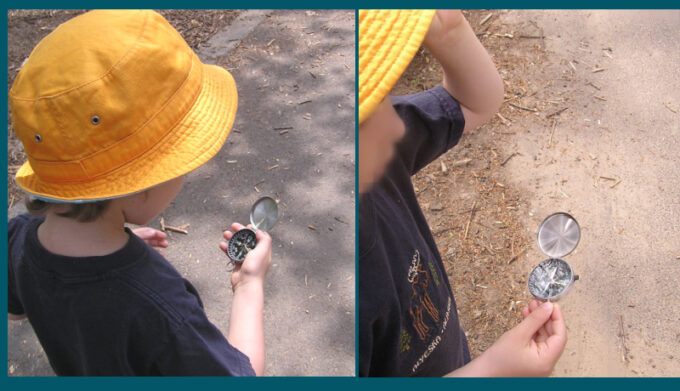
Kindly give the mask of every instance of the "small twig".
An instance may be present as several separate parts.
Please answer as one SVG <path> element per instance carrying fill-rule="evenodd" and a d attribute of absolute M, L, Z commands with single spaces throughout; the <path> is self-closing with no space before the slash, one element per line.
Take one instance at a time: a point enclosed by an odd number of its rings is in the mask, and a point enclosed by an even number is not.
<path fill-rule="evenodd" d="M 283 130 L 278 133 L 281 135 L 283 135 L 289 132 L 288 130 Z"/>
<path fill-rule="evenodd" d="M 316 227 L 312 225 L 308 225 L 308 227 L 307 228 L 311 230 L 316 231 L 317 229 Z"/>
<path fill-rule="evenodd" d="M 507 263 L 508 264 L 510 264 L 517 260 L 519 257 L 520 256 L 527 250 L 528 246 L 527 246 L 518 253 L 513 256 Z"/>
<path fill-rule="evenodd" d="M 520 155 L 520 153 L 516 152 L 514 152 L 509 156 L 499 165 L 504 166 L 505 166 L 511 158 L 512 158 L 517 155 Z"/>
<path fill-rule="evenodd" d="M 165 230 L 171 231 L 184 234 L 188 234 L 188 231 L 184 229 L 177 227 L 166 225 L 165 228 Z"/>
<path fill-rule="evenodd" d="M 546 38 L 542 35 L 537 35 L 539 36 L 533 35 L 520 35 L 519 38 L 528 39 L 543 39 Z"/>
<path fill-rule="evenodd" d="M 614 188 L 623 181 L 621 179 L 619 180 L 611 186 L 609 187 L 613 189 Z"/>
<path fill-rule="evenodd" d="M 555 116 L 559 115 L 563 112 L 567 110 L 567 107 L 566 107 L 562 109 L 547 115 L 546 114 L 546 119 Z"/>
<path fill-rule="evenodd" d="M 346 224 L 350 224 L 344 221 L 339 217 L 334 217 L 335 220 L 341 223 Z"/>
<path fill-rule="evenodd" d="M 491 13 L 489 14 L 481 20 L 480 25 L 480 26 L 485 24 L 493 15 L 493 13 Z"/>
<path fill-rule="evenodd" d="M 288 127 L 276 127 L 272 129 L 274 130 L 290 130 L 294 128 L 290 126 L 286 126 Z"/>
<path fill-rule="evenodd" d="M 270 167 L 267 168 L 267 170 L 271 170 L 279 167 L 279 165 L 277 164 L 275 165 L 274 165 Z"/>
<path fill-rule="evenodd" d="M 312 102 L 311 100 L 305 100 L 307 101 L 303 101 L 299 103 L 297 104 L 300 105 L 301 105 Z"/>
<path fill-rule="evenodd" d="M 592 70 L 592 73 L 596 73 L 601 72 L 606 70 L 606 68 L 596 68 Z"/>
<path fill-rule="evenodd" d="M 553 137 L 555 131 L 557 120 L 553 120 L 553 123 L 551 132 L 549 140 L 549 146 L 552 145 Z"/>
<path fill-rule="evenodd" d="M 598 90 L 598 91 L 601 90 L 601 87 L 600 87 L 595 84 L 591 82 L 588 82 L 587 85 L 589 85 Z"/>
<path fill-rule="evenodd" d="M 166 231 L 166 227 L 164 223 L 164 219 L 162 216 L 160 219 L 160 225 L 161 231 Z"/>
<path fill-rule="evenodd" d="M 503 117 L 500 113 L 496 113 L 496 114 L 502 122 L 504 125 L 508 126 L 512 123 L 510 121 Z"/>
<path fill-rule="evenodd" d="M 676 114 L 677 114 L 677 111 L 670 107 L 664 103 L 662 103 L 664 106 L 665 107 L 672 112 Z"/>
<path fill-rule="evenodd" d="M 473 217 L 476 205 L 476 201 L 474 201 L 471 211 L 466 227 L 463 240 L 466 240 L 471 222 Z"/>
<path fill-rule="evenodd" d="M 572 61 L 569 61 L 569 64 L 574 71 L 576 71 L 576 68 Z"/>
<path fill-rule="evenodd" d="M 603 101 L 607 101 L 608 100 L 604 98 L 599 96 L 593 95 L 593 97 L 599 100 Z"/>
<path fill-rule="evenodd" d="M 622 360 L 624 362 L 628 362 L 628 349 L 626 345 L 626 343 L 625 328 L 624 330 L 622 315 L 618 314 L 619 324 L 619 336 L 621 340 Z"/>
<path fill-rule="evenodd" d="M 509 102 L 508 104 L 513 107 L 517 108 L 518 109 L 524 110 L 532 112 L 536 112 L 539 110 L 535 109 L 529 108 L 514 104 L 514 103 Z"/>
<path fill-rule="evenodd" d="M 613 181 L 617 181 L 619 179 L 611 177 L 600 176 L 599 178 L 605 180 Z"/>
<path fill-rule="evenodd" d="M 185 224 L 184 224 L 178 227 L 178 228 L 183 229 L 185 229 L 191 226 L 190 225 L 189 223 Z"/>
<path fill-rule="evenodd" d="M 464 166 L 468 164 L 473 160 L 471 159 L 465 159 L 454 162 L 452 165 L 452 168 L 456 168 Z"/>

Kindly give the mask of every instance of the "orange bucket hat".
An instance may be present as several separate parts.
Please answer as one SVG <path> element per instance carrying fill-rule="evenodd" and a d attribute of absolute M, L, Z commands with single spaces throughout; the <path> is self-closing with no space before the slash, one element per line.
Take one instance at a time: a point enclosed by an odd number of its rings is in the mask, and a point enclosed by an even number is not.
<path fill-rule="evenodd" d="M 390 91 L 401 75 L 405 71 L 424 39 L 436 11 L 432 10 L 359 10 L 359 123 L 363 122 L 374 110 Z"/>
<path fill-rule="evenodd" d="M 24 146 L 28 160 L 16 173 L 16 183 L 26 192 L 41 199 L 58 202 L 87 202 L 120 197 L 136 193 L 183 175 L 201 166 L 220 150 L 233 124 L 238 100 L 235 82 L 228 72 L 220 67 L 203 64 L 177 31 L 159 14 L 153 11 L 97 10 L 78 16 L 59 26 L 36 46 L 18 74 L 9 93 L 14 130 Z"/>

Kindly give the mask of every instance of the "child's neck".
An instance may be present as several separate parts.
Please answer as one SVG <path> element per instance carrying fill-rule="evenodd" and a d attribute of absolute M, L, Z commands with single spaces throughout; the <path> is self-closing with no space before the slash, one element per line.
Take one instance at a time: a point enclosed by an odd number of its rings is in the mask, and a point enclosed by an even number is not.
<path fill-rule="evenodd" d="M 44 222 L 38 227 L 38 240 L 47 250 L 55 254 L 74 257 L 101 256 L 110 254 L 124 247 L 129 238 L 124 229 L 125 220 L 123 214 L 108 210 L 103 216 L 92 222 L 83 223 L 74 219 L 60 216 L 52 211 L 48 212 Z"/>

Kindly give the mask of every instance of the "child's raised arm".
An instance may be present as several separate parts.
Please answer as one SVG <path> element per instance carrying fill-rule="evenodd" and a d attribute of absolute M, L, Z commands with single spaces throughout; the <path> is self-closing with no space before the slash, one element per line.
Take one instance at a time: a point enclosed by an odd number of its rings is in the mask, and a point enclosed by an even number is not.
<path fill-rule="evenodd" d="M 498 111 L 503 99 L 503 83 L 489 55 L 462 14 L 460 10 L 438 10 L 434 17 L 424 41 L 425 45 L 442 66 L 444 74 L 443 83 L 444 88 L 460 103 L 465 119 L 465 131 L 473 130 L 487 121 Z"/>

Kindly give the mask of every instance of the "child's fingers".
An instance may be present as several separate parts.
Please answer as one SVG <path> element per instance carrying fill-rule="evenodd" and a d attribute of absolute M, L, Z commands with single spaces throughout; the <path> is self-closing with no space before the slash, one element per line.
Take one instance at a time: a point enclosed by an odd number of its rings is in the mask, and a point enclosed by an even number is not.
<path fill-rule="evenodd" d="M 223 234 L 223 238 L 227 240 L 228 241 L 232 238 L 234 233 L 230 231 L 224 231 Z"/>
<path fill-rule="evenodd" d="M 232 223 L 231 227 L 231 231 L 234 232 L 236 232 L 240 230 L 246 228 L 243 225 L 235 222 L 236 223 Z"/>
<path fill-rule="evenodd" d="M 529 311 L 530 313 L 534 311 L 535 309 L 539 307 L 539 303 L 538 300 L 535 299 L 531 301 L 529 305 Z"/>
<path fill-rule="evenodd" d="M 522 311 L 522 317 L 523 319 L 527 317 L 530 313 L 529 306 L 525 306 Z"/>
<path fill-rule="evenodd" d="M 220 242 L 219 244 L 219 248 L 224 252 L 226 252 L 228 247 L 228 244 L 225 242 Z"/>

